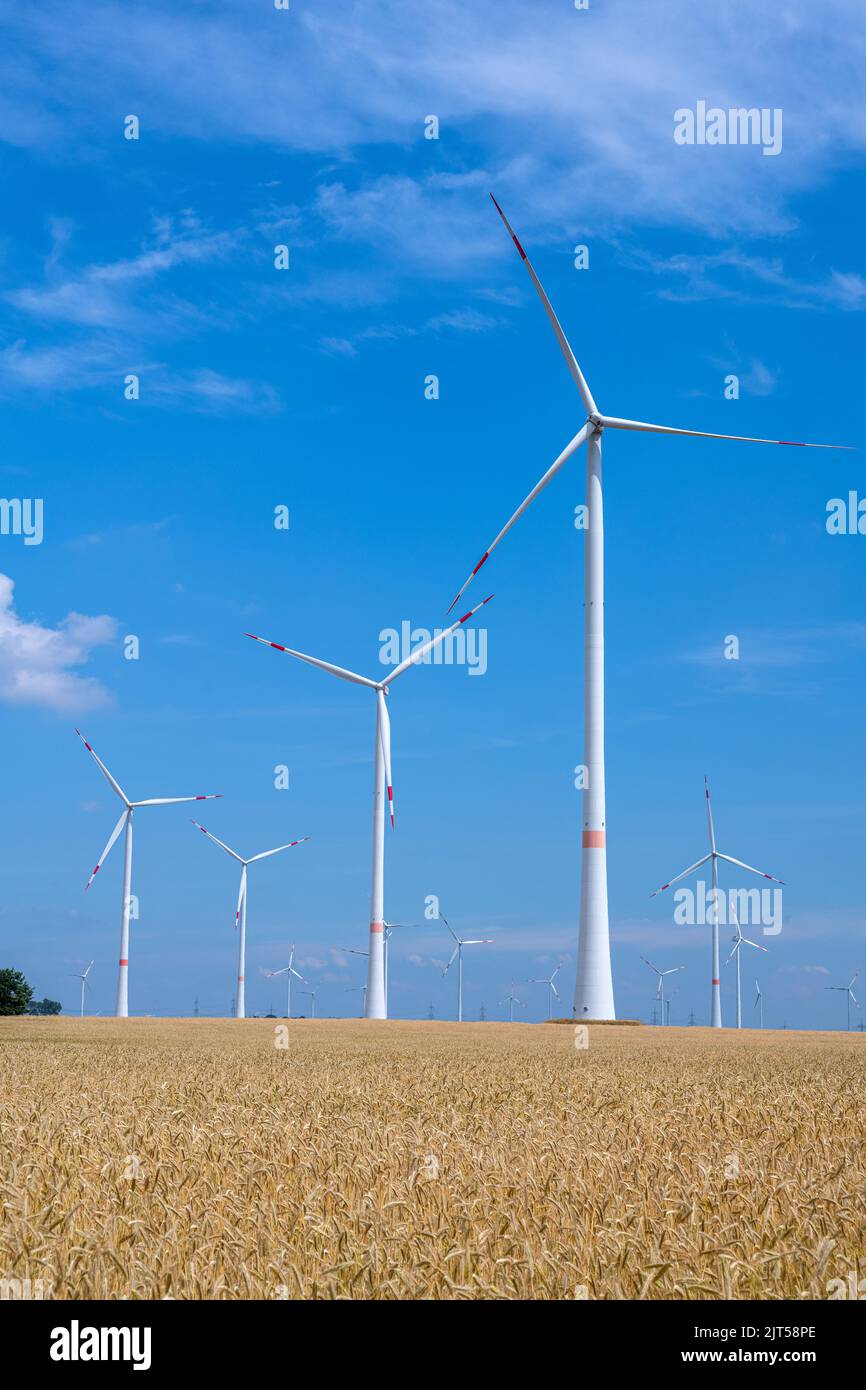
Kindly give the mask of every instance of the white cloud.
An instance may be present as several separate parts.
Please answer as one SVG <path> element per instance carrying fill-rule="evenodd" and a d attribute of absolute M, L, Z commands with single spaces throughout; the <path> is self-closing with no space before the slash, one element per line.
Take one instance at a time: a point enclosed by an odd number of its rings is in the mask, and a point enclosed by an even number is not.
<path fill-rule="evenodd" d="M 14 581 L 8 576 L 0 573 L 0 699 L 10 704 L 41 707 L 65 712 L 92 709 L 110 703 L 109 694 L 96 678 L 81 675 L 70 669 L 86 664 L 94 648 L 111 642 L 117 634 L 117 620 L 106 615 L 91 617 L 72 611 L 54 628 L 46 627 L 35 621 L 25 621 L 15 611 L 13 601 Z"/>

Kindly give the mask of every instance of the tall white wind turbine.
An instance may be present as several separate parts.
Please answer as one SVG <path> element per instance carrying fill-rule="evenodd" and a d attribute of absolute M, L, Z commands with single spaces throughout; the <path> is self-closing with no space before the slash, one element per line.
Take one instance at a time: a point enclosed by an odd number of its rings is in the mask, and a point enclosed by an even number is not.
<path fill-rule="evenodd" d="M 741 1013 L 741 972 L 740 949 L 745 944 L 762 951 L 767 952 L 766 948 L 743 936 L 737 916 L 734 911 L 734 918 L 735 934 L 733 938 L 733 948 L 726 962 L 726 966 L 733 957 L 736 961 L 736 1026 L 739 1030 L 742 1026 Z"/>
<path fill-rule="evenodd" d="M 664 980 L 666 976 L 684 970 L 685 966 L 677 966 L 664 971 L 659 970 L 654 964 L 645 957 L 641 956 L 641 960 L 646 964 L 655 972 L 658 977 L 658 983 L 656 995 L 656 999 L 661 1000 L 661 1024 L 665 1025 L 665 1013 Z"/>
<path fill-rule="evenodd" d="M 555 979 L 561 968 L 559 964 L 549 978 L 530 979 L 526 982 L 531 983 L 540 983 L 548 986 L 548 1022 L 552 1019 L 553 1000 L 554 996 L 559 1000 L 560 996 L 555 985 Z"/>
<path fill-rule="evenodd" d="M 374 769 L 372 875 L 366 1018 L 387 1018 L 384 964 L 384 820 L 386 795 L 392 828 L 394 821 L 390 719 L 386 701 L 391 683 L 412 666 L 420 663 L 426 654 L 434 649 L 490 600 L 491 594 L 449 627 L 418 646 L 380 682 L 357 674 L 341 667 L 249 633 L 248 637 L 347 681 L 366 687 L 376 695 L 376 729 L 374 751 Z"/>
<path fill-rule="evenodd" d="M 311 838 L 307 836 L 247 858 L 243 858 L 199 823 L 193 820 L 192 824 L 242 866 L 234 929 L 239 930 L 237 988 L 235 1012 L 235 1018 L 245 1019 L 245 962 L 247 903 L 247 871 L 249 865 L 307 841 Z"/>
<path fill-rule="evenodd" d="M 730 856 L 717 851 L 708 782 L 705 776 L 705 794 L 710 852 L 704 856 L 651 894 L 655 897 L 711 860 L 712 890 L 710 910 L 712 964 L 711 985 L 711 1022 L 714 1027 L 722 1027 L 720 991 L 719 950 L 719 910 L 718 861 L 722 860 L 774 882 L 784 884 L 782 880 Z"/>
<path fill-rule="evenodd" d="M 758 981 L 755 981 L 756 989 L 756 995 L 754 1007 L 759 1009 L 759 1028 L 763 1030 L 763 996 Z"/>
<path fill-rule="evenodd" d="M 82 734 L 77 728 L 76 733 L 100 769 L 110 786 L 123 803 L 124 809 L 85 887 L 85 892 L 89 889 L 121 832 L 125 829 L 123 887 L 118 982 L 117 986 L 115 1016 L 128 1017 L 129 928 L 132 895 L 131 888 L 133 834 L 133 811 L 140 807 L 172 804 L 210 799 L 218 799 L 221 794 L 210 794 L 187 797 L 154 798 L 131 802 Z"/>
<path fill-rule="evenodd" d="M 601 451 L 602 433 L 607 429 L 785 445 L 794 441 L 770 440 L 669 427 L 601 414 L 553 309 L 532 266 L 495 198 L 494 203 L 539 295 L 581 399 L 587 419 L 487 548 L 455 598 L 455 603 L 498 544 L 579 447 L 587 442 L 587 491 L 588 524 L 584 555 L 584 761 L 587 771 L 582 820 L 582 861 L 578 956 L 573 1015 L 580 1018 L 613 1019 L 615 1014 L 610 958 L 607 887 L 604 728 L 603 506 Z M 834 448 L 846 446 L 802 445 L 798 447 Z"/>
<path fill-rule="evenodd" d="M 493 939 L 461 939 L 453 930 L 445 917 L 440 914 L 440 918 L 456 943 L 453 953 L 442 973 L 444 977 L 449 971 L 456 957 L 457 960 L 458 1000 L 457 1021 L 463 1022 L 463 947 L 478 944 L 493 944 Z"/>
<path fill-rule="evenodd" d="M 81 980 L 80 1016 L 84 1017 L 85 992 L 90 971 L 93 966 L 94 962 L 92 959 L 82 974 L 73 973 L 72 977 Z"/>
<path fill-rule="evenodd" d="M 852 1000 L 857 1008 L 859 1003 L 853 993 L 853 986 L 854 982 L 858 977 L 860 971 L 855 972 L 847 986 L 827 986 L 825 988 L 835 992 L 842 992 L 846 994 L 847 1017 L 847 1031 L 851 1030 L 850 1019 L 850 1007 Z"/>
<path fill-rule="evenodd" d="M 269 978 L 273 978 L 285 973 L 287 977 L 287 1018 L 292 1018 L 292 981 L 294 977 L 303 983 L 309 983 L 304 976 L 293 967 L 295 945 L 292 943 L 287 966 L 275 971 L 265 971 L 265 975 Z"/>

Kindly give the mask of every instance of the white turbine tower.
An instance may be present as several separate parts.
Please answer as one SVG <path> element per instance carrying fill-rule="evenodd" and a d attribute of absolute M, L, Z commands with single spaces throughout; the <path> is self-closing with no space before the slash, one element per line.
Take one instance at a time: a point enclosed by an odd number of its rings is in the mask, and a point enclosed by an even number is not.
<path fill-rule="evenodd" d="M 584 555 L 584 761 L 588 773 L 583 802 L 582 855 L 579 943 L 574 1008 L 576 1018 L 614 1019 L 615 1011 L 610 960 L 607 888 L 604 729 L 603 505 L 602 488 L 601 441 L 604 429 L 786 445 L 794 441 L 768 440 L 656 425 L 601 414 L 551 305 L 532 266 L 495 198 L 494 202 L 539 295 L 580 396 L 587 419 L 486 550 L 457 595 L 455 603 L 500 541 L 581 445 L 587 443 L 587 493 L 588 522 Z M 801 445 L 819 448 L 846 447 L 829 445 Z"/>
<path fill-rule="evenodd" d="M 362 992 L 362 1012 L 361 1016 L 363 1019 L 366 1015 L 366 997 L 368 987 L 366 983 L 361 985 L 348 987 L 344 992 L 351 993 L 358 992 Z"/>
<path fill-rule="evenodd" d="M 390 721 L 386 700 L 391 682 L 420 661 L 490 600 L 490 595 L 451 626 L 417 647 L 381 681 L 372 680 L 330 663 L 249 633 L 244 635 L 347 681 L 370 688 L 376 695 L 376 730 L 374 750 L 374 768 L 372 878 L 366 1014 L 367 1018 L 382 1019 L 387 1017 L 384 963 L 384 819 L 386 794 L 392 829 L 394 825 L 393 787 L 391 771 L 391 744 Z"/>
<path fill-rule="evenodd" d="M 705 792 L 710 852 L 649 895 L 655 896 L 671 887 L 707 862 L 711 860 L 712 888 L 710 910 L 712 963 L 711 986 L 711 1022 L 714 1027 L 722 1027 L 720 994 L 719 947 L 719 910 L 718 861 L 722 860 L 782 885 L 782 880 L 730 856 L 717 851 L 708 782 L 705 777 Z"/>
<path fill-rule="evenodd" d="M 641 956 L 641 960 L 645 963 L 655 972 L 658 977 L 658 983 L 656 995 L 656 999 L 661 1001 L 661 1024 L 665 1025 L 665 1013 L 664 980 L 666 976 L 684 970 L 685 966 L 674 967 L 664 971 L 659 970 L 654 964 L 645 957 Z"/>
<path fill-rule="evenodd" d="M 301 994 L 311 998 L 311 1012 L 310 1017 L 315 1020 L 316 1014 L 315 1009 L 316 991 L 317 990 L 313 989 L 308 991 L 300 991 Z"/>
<path fill-rule="evenodd" d="M 493 944 L 493 939 L 461 939 L 453 930 L 445 917 L 440 914 L 440 919 L 445 925 L 456 944 L 451 957 L 442 972 L 443 978 L 449 971 L 456 956 L 458 964 L 457 968 L 458 990 L 458 1001 L 457 1022 L 463 1022 L 463 948 L 470 945 L 481 944 Z"/>
<path fill-rule="evenodd" d="M 515 1003 L 520 1007 L 525 1007 L 514 993 L 514 982 L 512 979 L 510 993 L 500 1003 L 509 1005 L 509 1022 L 513 1022 L 513 1012 Z"/>
<path fill-rule="evenodd" d="M 759 1028 L 763 1030 L 763 999 L 758 980 L 755 981 L 756 989 L 756 995 L 754 1007 L 759 1009 Z"/>
<path fill-rule="evenodd" d="M 222 794 L 212 794 L 187 797 L 154 798 L 131 802 L 82 734 L 76 729 L 77 734 L 114 791 L 124 804 L 124 809 L 85 887 L 85 892 L 89 889 L 121 832 L 125 828 L 124 861 L 119 964 L 115 1017 L 128 1017 L 129 927 L 132 899 L 131 886 L 133 831 L 133 811 L 140 807 L 172 804 L 218 798 Z"/>
<path fill-rule="evenodd" d="M 235 921 L 235 929 L 239 931 L 237 988 L 235 1018 L 245 1019 L 245 962 L 247 903 L 247 871 L 249 865 L 307 841 L 311 838 L 307 836 L 247 858 L 243 858 L 199 823 L 193 820 L 192 824 L 242 866 Z"/>
<path fill-rule="evenodd" d="M 274 978 L 284 973 L 287 975 L 287 1018 L 292 1018 L 292 977 L 296 978 L 303 983 L 308 983 L 304 976 L 292 966 L 296 947 L 292 943 L 287 966 L 275 971 L 264 971 L 265 975 L 269 978 Z"/>
<path fill-rule="evenodd" d="M 736 1026 L 739 1030 L 742 1026 L 741 1015 L 741 972 L 740 949 L 743 944 L 749 945 L 756 949 L 767 952 L 766 948 L 743 936 L 736 913 L 734 913 L 735 936 L 733 938 L 733 948 L 726 962 L 726 966 L 735 956 L 736 964 Z"/>
<path fill-rule="evenodd" d="M 846 994 L 847 1017 L 847 1031 L 851 1030 L 850 1019 L 850 1007 L 852 1000 L 859 1009 L 859 1003 L 853 993 L 853 986 L 854 982 L 858 977 L 860 971 L 855 972 L 847 986 L 827 986 L 826 989 L 836 992 L 842 992 Z"/>
<path fill-rule="evenodd" d="M 531 983 L 538 983 L 545 984 L 548 988 L 548 1022 L 552 1019 L 553 998 L 561 999 L 556 987 L 554 981 L 562 966 L 558 965 L 550 977 L 546 978 L 531 979 L 526 982 Z"/>
<path fill-rule="evenodd" d="M 81 983 L 80 1016 L 84 1017 L 85 991 L 88 981 L 88 977 L 94 963 L 92 959 L 82 974 L 73 973 L 71 977 L 79 979 Z"/>

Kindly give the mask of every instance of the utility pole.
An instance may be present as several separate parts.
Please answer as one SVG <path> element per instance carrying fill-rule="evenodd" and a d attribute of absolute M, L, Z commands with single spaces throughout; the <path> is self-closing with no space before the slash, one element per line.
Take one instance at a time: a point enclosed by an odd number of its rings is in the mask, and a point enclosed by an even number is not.
<path fill-rule="evenodd" d="M 428 1008 L 428 1021 L 432 1021 L 434 1018 L 434 1007 L 432 1001 Z"/>
<path fill-rule="evenodd" d="M 197 997 L 194 1003 L 193 1016 L 198 1018 L 199 1014 L 199 1001 Z"/>
<path fill-rule="evenodd" d="M 487 1021 L 486 1009 L 482 1002 L 479 1012 L 479 1021 L 483 1022 Z"/>
<path fill-rule="evenodd" d="M 657 1027 L 658 1023 L 658 1012 L 656 1007 L 654 1005 L 652 1016 L 652 1025 Z"/>
<path fill-rule="evenodd" d="M 688 1022 L 689 1026 L 694 1026 L 696 1021 L 695 1018 L 694 1010 L 691 1010 L 689 1016 Z"/>

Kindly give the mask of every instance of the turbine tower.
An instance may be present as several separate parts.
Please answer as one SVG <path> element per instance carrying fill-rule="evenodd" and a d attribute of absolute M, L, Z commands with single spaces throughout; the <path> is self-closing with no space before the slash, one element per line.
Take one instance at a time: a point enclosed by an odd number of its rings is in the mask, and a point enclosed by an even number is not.
<path fill-rule="evenodd" d="M 739 1030 L 742 1026 L 741 1015 L 741 973 L 740 948 L 744 943 L 766 953 L 767 949 L 743 936 L 736 913 L 734 913 L 735 936 L 733 938 L 733 948 L 726 962 L 726 966 L 734 956 L 736 960 L 736 1026 Z"/>
<path fill-rule="evenodd" d="M 654 897 L 689 875 L 708 861 L 711 861 L 712 887 L 710 910 L 712 963 L 711 986 L 711 1022 L 714 1027 L 722 1027 L 720 992 L 719 945 L 719 908 L 718 861 L 722 860 L 779 884 L 783 884 L 782 880 L 730 856 L 717 851 L 708 781 L 705 776 L 705 794 L 710 852 L 649 895 Z"/>
<path fill-rule="evenodd" d="M 584 555 L 584 761 L 588 773 L 583 797 L 579 936 L 574 1009 L 575 1018 L 614 1019 L 615 1011 L 610 958 L 607 885 L 604 741 L 604 544 L 601 440 L 605 429 L 785 445 L 794 441 L 770 440 L 675 428 L 600 414 L 586 380 L 544 290 L 526 254 L 492 193 L 492 200 L 535 286 L 580 396 L 587 418 L 576 435 L 572 438 L 486 550 L 457 595 L 456 602 L 497 545 L 580 446 L 587 442 L 586 501 L 588 516 Z M 830 448 L 847 446 L 804 445 L 800 447 Z"/>
<path fill-rule="evenodd" d="M 271 856 L 309 840 L 308 836 L 247 858 L 243 858 L 199 823 L 193 820 L 192 824 L 242 866 L 234 929 L 239 930 L 237 991 L 235 1009 L 235 1018 L 245 1019 L 245 963 L 247 904 L 247 871 L 250 864 Z"/>
<path fill-rule="evenodd" d="M 133 831 L 133 811 L 140 807 L 171 804 L 218 798 L 222 794 L 212 794 L 189 797 L 154 798 L 134 802 L 129 800 L 126 795 L 80 731 L 76 729 L 76 733 L 114 791 L 124 804 L 124 809 L 85 887 L 85 892 L 89 889 L 121 832 L 125 830 L 123 885 L 119 963 L 115 1017 L 128 1017 L 129 927 L 132 899 L 131 886 Z"/>
<path fill-rule="evenodd" d="M 756 995 L 754 1007 L 759 1009 L 759 1028 L 763 1030 L 763 999 L 761 990 L 758 981 L 755 981 L 756 991 Z"/>
<path fill-rule="evenodd" d="M 463 1022 L 463 948 L 468 945 L 481 944 L 493 944 L 493 939 L 461 939 L 453 930 L 445 917 L 440 914 L 440 919 L 445 925 L 456 944 L 451 957 L 442 973 L 444 978 L 449 971 L 456 956 L 458 964 L 458 1003 L 457 1022 Z"/>
<path fill-rule="evenodd" d="M 490 600 L 490 595 L 450 626 L 416 648 L 392 670 L 385 680 L 377 681 L 253 634 L 244 635 L 345 680 L 371 689 L 376 694 L 376 729 L 374 749 L 374 770 L 372 876 L 368 963 L 368 988 L 366 1006 L 366 1018 L 385 1019 L 387 1015 L 384 963 L 384 819 L 386 793 L 392 828 L 394 823 L 390 720 L 386 700 L 391 682 L 420 661 Z"/>
<path fill-rule="evenodd" d="M 847 1031 L 851 1031 L 850 1016 L 850 1007 L 852 1000 L 857 1008 L 859 1003 L 853 993 L 853 986 L 854 982 L 858 977 L 860 971 L 855 971 L 847 986 L 827 986 L 826 989 L 836 992 L 842 992 L 846 994 L 847 1017 Z"/>
<path fill-rule="evenodd" d="M 562 966 L 558 965 L 550 977 L 531 979 L 526 982 L 531 983 L 540 983 L 548 986 L 548 1022 L 552 1019 L 553 1000 L 554 996 L 559 1000 L 560 996 L 555 985 L 555 979 Z"/>

